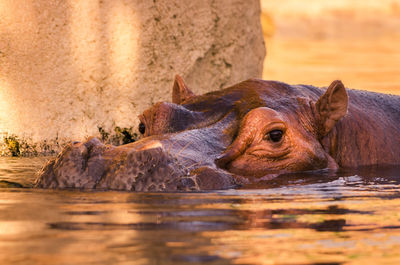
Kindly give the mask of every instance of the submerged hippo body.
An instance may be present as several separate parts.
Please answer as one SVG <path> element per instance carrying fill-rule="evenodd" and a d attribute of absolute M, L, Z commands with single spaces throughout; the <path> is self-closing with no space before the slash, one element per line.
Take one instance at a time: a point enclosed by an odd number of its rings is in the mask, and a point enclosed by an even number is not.
<path fill-rule="evenodd" d="M 346 90 L 340 81 L 335 81 L 326 89 L 302 85 L 291 86 L 280 82 L 250 79 L 223 90 L 196 96 L 188 89 L 181 78 L 177 76 L 173 88 L 172 103 L 162 102 L 145 111 L 140 117 L 141 123 L 138 129 L 146 136 L 138 142 L 120 146 L 105 145 L 95 138 L 91 138 L 87 142 L 70 144 L 41 170 L 36 186 L 44 188 L 72 188 L 152 191 L 196 190 L 229 188 L 252 179 L 260 179 L 287 173 L 323 169 L 352 168 L 375 165 L 380 166 L 400 164 L 400 97 L 362 91 Z"/>

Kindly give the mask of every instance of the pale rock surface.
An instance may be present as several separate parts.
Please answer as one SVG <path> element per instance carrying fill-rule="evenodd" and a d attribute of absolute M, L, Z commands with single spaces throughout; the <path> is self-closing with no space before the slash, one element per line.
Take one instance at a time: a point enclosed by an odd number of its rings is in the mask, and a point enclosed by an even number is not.
<path fill-rule="evenodd" d="M 182 75 L 195 93 L 201 93 L 222 88 L 248 78 L 261 77 L 265 50 L 260 23 L 260 4 L 258 0 L 209 0 L 195 1 L 167 0 L 159 1 L 121 0 L 88 1 L 36 0 L 18 1 L 4 0 L 0 3 L 0 137 L 16 136 L 22 152 L 45 152 L 58 151 L 63 144 L 72 140 L 82 140 L 91 135 L 99 135 L 99 127 L 111 136 L 117 127 L 126 128 L 132 133 L 138 125 L 137 115 L 154 103 L 160 101 L 170 101 L 174 74 Z"/>

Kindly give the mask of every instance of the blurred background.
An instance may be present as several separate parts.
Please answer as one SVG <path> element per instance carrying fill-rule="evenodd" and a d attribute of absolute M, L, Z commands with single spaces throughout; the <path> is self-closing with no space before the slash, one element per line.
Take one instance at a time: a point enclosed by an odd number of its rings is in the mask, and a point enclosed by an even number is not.
<path fill-rule="evenodd" d="M 322 0 L 310 0 L 306 1 L 290 0 L 273 1 L 269 0 L 261 0 L 262 13 L 261 18 L 267 50 L 267 55 L 264 63 L 263 78 L 278 80 L 294 84 L 298 83 L 311 84 L 318 86 L 327 86 L 331 80 L 341 79 L 347 87 L 387 93 L 400 94 L 400 0 L 338 0 L 334 1 Z"/>

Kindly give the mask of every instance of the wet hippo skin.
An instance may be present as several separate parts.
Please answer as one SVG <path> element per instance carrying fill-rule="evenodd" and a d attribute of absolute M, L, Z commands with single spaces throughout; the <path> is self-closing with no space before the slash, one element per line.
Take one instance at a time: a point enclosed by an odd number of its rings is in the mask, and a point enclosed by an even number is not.
<path fill-rule="evenodd" d="M 200 190 L 232 188 L 255 179 L 266 179 L 289 173 L 323 169 L 354 168 L 365 166 L 400 165 L 400 97 L 363 91 L 347 90 L 340 81 L 333 81 L 327 89 L 304 85 L 289 85 L 281 82 L 250 79 L 225 89 L 197 96 L 186 85 L 181 77 L 177 76 L 172 90 L 172 103 L 162 102 L 156 104 L 141 115 L 139 129 L 144 138 L 134 143 L 118 146 L 105 145 L 96 138 L 90 138 L 85 142 L 71 143 L 42 169 L 35 187 L 51 188 L 114 189 L 118 190 L 151 191 Z"/>

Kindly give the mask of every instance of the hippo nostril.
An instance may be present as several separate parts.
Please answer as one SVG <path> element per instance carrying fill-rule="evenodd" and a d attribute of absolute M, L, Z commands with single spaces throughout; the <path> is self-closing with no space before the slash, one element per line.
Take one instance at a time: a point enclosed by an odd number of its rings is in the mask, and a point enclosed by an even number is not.
<path fill-rule="evenodd" d="M 229 157 L 228 156 L 223 154 L 224 155 L 221 155 L 214 160 L 216 161 L 214 161 L 216 165 L 220 168 L 225 168 L 226 166 L 230 161 Z"/>
<path fill-rule="evenodd" d="M 228 147 L 226 151 L 224 152 L 218 157 L 214 161 L 216 165 L 220 168 L 224 169 L 229 163 L 237 158 L 241 155 L 244 150 L 243 150 L 246 145 L 241 144 L 243 143 L 236 143 L 238 142 L 234 143 L 229 147 Z"/>

